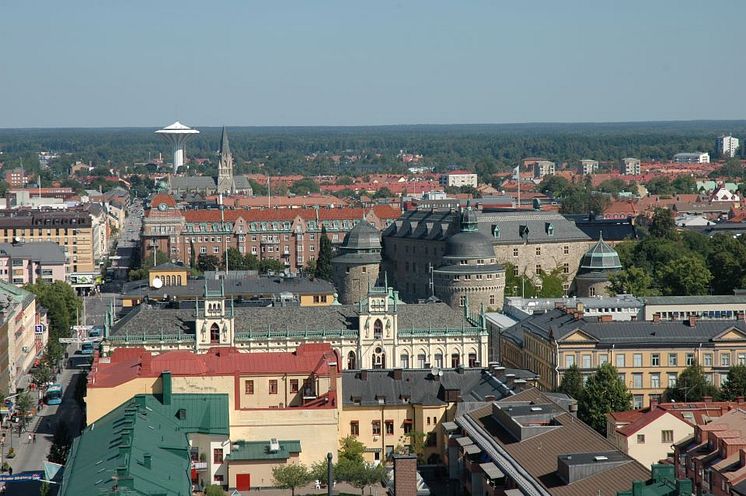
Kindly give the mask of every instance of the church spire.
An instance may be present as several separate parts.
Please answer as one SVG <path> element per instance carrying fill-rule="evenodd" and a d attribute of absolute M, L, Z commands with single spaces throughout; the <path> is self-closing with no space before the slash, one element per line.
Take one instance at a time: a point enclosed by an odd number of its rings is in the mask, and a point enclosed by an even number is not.
<path fill-rule="evenodd" d="M 225 125 L 222 130 L 218 168 L 217 189 L 217 193 L 227 194 L 235 192 L 235 185 L 233 175 L 233 158 L 230 150 L 228 136 Z"/>
<path fill-rule="evenodd" d="M 221 138 L 220 153 L 221 157 L 225 154 L 230 154 L 229 142 L 226 127 L 224 126 L 223 125 Z"/>

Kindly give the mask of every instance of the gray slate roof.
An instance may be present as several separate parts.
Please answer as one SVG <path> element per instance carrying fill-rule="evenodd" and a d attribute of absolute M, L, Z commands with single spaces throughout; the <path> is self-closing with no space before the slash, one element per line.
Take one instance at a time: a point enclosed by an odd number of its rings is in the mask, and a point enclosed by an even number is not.
<path fill-rule="evenodd" d="M 639 298 L 647 305 L 692 305 L 709 304 L 713 305 L 724 304 L 746 304 L 746 295 L 700 295 L 698 296 L 667 296 L 645 297 Z"/>
<path fill-rule="evenodd" d="M 503 334 L 517 342 L 522 341 L 522 333 L 526 331 L 548 340 L 554 339 L 559 340 L 578 330 L 596 340 L 600 347 L 609 347 L 613 345 L 631 347 L 657 345 L 675 347 L 690 347 L 697 346 L 701 343 L 705 346 L 712 345 L 712 340 L 729 329 L 734 328 L 746 334 L 746 324 L 741 320 L 699 320 L 694 327 L 681 321 L 663 321 L 659 322 L 641 321 L 616 321 L 600 323 L 596 317 L 585 317 L 577 320 L 560 309 L 555 309 L 545 313 L 532 316 L 507 329 Z"/>
<path fill-rule="evenodd" d="M 228 278 L 223 281 L 214 279 L 189 279 L 186 286 L 169 286 L 156 289 L 149 286 L 147 280 L 132 281 L 124 284 L 122 294 L 126 296 L 148 296 L 156 298 L 160 298 L 165 294 L 178 297 L 203 297 L 206 282 L 209 291 L 219 291 L 223 285 L 226 297 L 234 297 L 241 296 L 249 298 L 263 296 L 278 296 L 285 292 L 299 295 L 306 294 L 335 294 L 335 287 L 330 283 L 320 279 L 270 277 L 249 276 L 241 278 Z"/>
<path fill-rule="evenodd" d="M 169 179 L 169 187 L 171 190 L 182 191 L 207 190 L 213 190 L 217 187 L 214 178 L 209 176 L 171 176 Z"/>
<path fill-rule="evenodd" d="M 294 306 L 251 308 L 241 307 L 235 308 L 235 331 L 239 332 L 275 330 L 279 332 L 284 330 L 291 331 L 322 330 L 336 331 L 345 330 L 358 330 L 358 307 L 354 305 L 334 305 L 319 307 L 298 307 Z M 141 304 L 116 323 L 112 331 L 112 335 L 167 335 L 194 333 L 194 309 L 165 309 Z M 400 304 L 397 309 L 399 330 L 406 330 L 416 328 L 432 329 L 471 327 L 462 314 L 454 310 L 445 303 L 428 303 L 408 305 Z"/>
<path fill-rule="evenodd" d="M 485 401 L 486 395 L 494 395 L 497 400 L 512 394 L 509 388 L 504 383 L 505 374 L 512 373 L 517 378 L 529 379 L 536 378 L 536 374 L 522 369 L 506 369 L 497 378 L 483 369 L 472 369 L 466 368 L 460 373 L 455 369 L 442 369 L 443 375 L 437 380 L 433 379 L 430 369 L 402 369 L 402 376 L 400 380 L 394 379 L 393 371 L 384 369 L 366 370 L 364 379 L 359 371 L 349 370 L 342 373 L 343 405 L 359 405 L 367 406 L 380 404 L 378 399 L 382 397 L 385 404 L 403 404 L 402 396 L 407 398 L 409 403 L 432 406 L 445 404 L 445 390 L 458 390 L 464 401 Z"/>
<path fill-rule="evenodd" d="M 559 214 L 551 212 L 498 212 L 494 213 L 476 212 L 479 232 L 488 237 L 496 245 L 524 243 L 524 239 L 521 235 L 522 226 L 528 229 L 527 243 L 553 243 L 573 241 L 591 241 L 591 238 L 577 227 L 574 222 Z M 383 232 L 383 237 L 400 237 L 416 239 L 443 240 L 460 231 L 460 219 L 457 212 L 447 211 L 422 211 L 416 210 L 406 212 Z M 499 237 L 495 238 L 494 233 L 496 227 L 499 231 Z"/>
<path fill-rule="evenodd" d="M 12 258 L 22 258 L 48 265 L 63 265 L 65 262 L 65 256 L 64 251 L 58 244 L 51 242 L 33 242 L 29 243 L 19 243 L 15 244 L 9 243 L 0 243 L 0 254 L 5 254 Z"/>

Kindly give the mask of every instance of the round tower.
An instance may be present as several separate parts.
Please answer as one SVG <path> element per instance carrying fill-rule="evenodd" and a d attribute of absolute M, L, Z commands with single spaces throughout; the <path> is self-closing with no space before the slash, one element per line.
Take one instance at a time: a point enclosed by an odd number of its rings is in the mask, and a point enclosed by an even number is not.
<path fill-rule="evenodd" d="M 604 296 L 608 296 L 610 287 L 609 276 L 614 273 L 622 269 L 622 265 L 620 261 L 618 253 L 609 245 L 604 241 L 601 234 L 598 241 L 590 250 L 586 252 L 581 260 L 581 264 L 575 279 L 577 296 L 581 297 Z"/>
<path fill-rule="evenodd" d="M 497 263 L 491 239 L 478 231 L 477 213 L 468 205 L 461 215 L 461 230 L 447 239 L 441 266 L 433 270 L 433 286 L 435 295 L 453 308 L 468 306 L 469 312 L 478 312 L 483 305 L 485 309 L 501 309 L 503 305 L 505 282 L 505 272 L 503 267 Z"/>
<path fill-rule="evenodd" d="M 369 287 L 375 286 L 379 276 L 381 259 L 381 245 L 380 234 L 376 228 L 365 220 L 362 220 L 347 233 L 340 248 L 340 255 L 332 259 L 332 263 L 334 283 L 337 289 L 339 302 L 343 304 L 356 304 L 367 295 Z"/>

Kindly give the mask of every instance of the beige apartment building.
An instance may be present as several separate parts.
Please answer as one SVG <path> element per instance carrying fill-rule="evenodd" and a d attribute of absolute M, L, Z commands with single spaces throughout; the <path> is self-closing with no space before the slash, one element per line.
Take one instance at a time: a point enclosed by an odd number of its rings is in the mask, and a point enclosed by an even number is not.
<path fill-rule="evenodd" d="M 98 263 L 94 255 L 94 238 L 91 217 L 88 211 L 84 209 L 62 211 L 40 210 L 12 210 L 0 211 L 0 242 L 11 243 L 15 240 L 23 242 L 39 242 L 43 241 L 54 242 L 64 249 L 66 258 L 65 265 L 69 282 L 76 288 L 92 288 L 96 277 L 100 273 Z"/>
<path fill-rule="evenodd" d="M 565 370 L 573 365 L 578 366 L 584 375 L 591 375 L 601 364 L 608 363 L 614 365 L 633 396 L 633 407 L 639 408 L 659 401 L 666 388 L 675 387 L 678 374 L 688 366 L 697 363 L 703 365 L 707 379 L 717 386 L 724 381 L 732 364 L 746 364 L 746 323 L 742 320 L 699 320 L 692 318 L 687 321 L 640 321 L 624 322 L 612 321 L 611 316 L 584 317 L 582 311 L 575 308 L 557 308 L 543 314 L 533 316 L 503 331 L 500 335 L 500 360 L 508 366 L 527 369 L 538 373 L 540 386 L 547 391 L 557 389 Z"/>

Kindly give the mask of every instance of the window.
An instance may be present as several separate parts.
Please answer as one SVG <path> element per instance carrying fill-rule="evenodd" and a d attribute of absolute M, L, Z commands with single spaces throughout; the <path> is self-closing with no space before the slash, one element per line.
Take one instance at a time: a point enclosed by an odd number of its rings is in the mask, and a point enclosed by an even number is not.
<path fill-rule="evenodd" d="M 495 305 L 495 296 L 494 294 L 490 294 L 489 299 L 489 304 L 491 305 Z M 491 275 L 488 275 L 488 279 L 490 276 Z"/>
<path fill-rule="evenodd" d="M 637 444 L 645 444 L 645 435 L 643 434 L 637 434 Z"/>
<path fill-rule="evenodd" d="M 569 264 L 567 263 L 563 263 L 563 274 L 569 274 Z"/>
<path fill-rule="evenodd" d="M 517 257 L 519 256 L 519 252 L 518 248 L 513 248 L 513 257 Z"/>
<path fill-rule="evenodd" d="M 694 365 L 695 360 L 694 355 L 694 353 L 686 353 L 686 366 L 690 366 Z"/>
<path fill-rule="evenodd" d="M 600 354 L 599 357 L 599 366 L 604 364 L 608 363 L 608 354 Z"/>
<path fill-rule="evenodd" d="M 677 380 L 677 374 L 675 373 L 668 373 L 667 375 L 668 387 L 671 388 L 676 386 Z"/>
<path fill-rule="evenodd" d="M 650 387 L 653 388 L 660 388 L 660 374 L 658 373 L 651 373 L 650 378 Z"/>
<path fill-rule="evenodd" d="M 245 394 L 249 395 L 253 395 L 254 393 L 254 381 L 252 380 L 246 380 L 245 385 Z"/>
<path fill-rule="evenodd" d="M 297 393 L 299 390 L 299 380 L 297 379 L 291 379 L 290 382 L 290 392 L 293 393 Z"/>
<path fill-rule="evenodd" d="M 403 428 L 404 434 L 409 434 L 412 432 L 413 426 L 413 421 L 409 419 L 406 419 L 403 424 Z"/>
<path fill-rule="evenodd" d="M 381 424 L 380 420 L 373 420 L 372 423 L 372 434 L 375 435 L 380 435 L 381 433 Z"/>
<path fill-rule="evenodd" d="M 632 382 L 632 387 L 635 388 L 642 388 L 642 373 L 633 373 L 632 376 L 633 381 Z"/>
<path fill-rule="evenodd" d="M 278 394 L 278 381 L 275 379 L 270 379 L 269 382 L 269 394 Z"/>
<path fill-rule="evenodd" d="M 541 248 L 539 245 L 537 248 L 536 246 L 535 253 L 536 251 L 536 256 L 541 256 Z"/>
<path fill-rule="evenodd" d="M 200 247 L 200 254 L 206 254 L 207 252 L 207 248 L 203 246 L 204 247 Z"/>
<path fill-rule="evenodd" d="M 564 245 L 563 248 L 563 253 L 564 255 L 568 255 L 569 253 L 569 245 Z"/>
<path fill-rule="evenodd" d="M 661 442 L 664 443 L 673 443 L 673 431 L 671 430 L 662 430 L 661 433 Z"/>
<path fill-rule="evenodd" d="M 463 295 L 459 297 L 459 306 L 464 307 L 466 303 L 466 297 L 467 296 Z"/>
<path fill-rule="evenodd" d="M 437 353 L 436 352 L 434 362 L 435 360 L 435 367 L 442 368 L 443 368 L 443 356 L 441 353 Z"/>
<path fill-rule="evenodd" d="M 569 368 L 575 364 L 575 355 L 573 354 L 565 354 L 565 368 Z"/>
<path fill-rule="evenodd" d="M 615 356 L 615 363 L 617 368 L 626 366 L 625 365 L 625 355 L 621 353 Z"/>
<path fill-rule="evenodd" d="M 400 364 L 401 368 L 409 368 L 409 356 L 407 353 L 403 353 L 400 357 Z"/>
<path fill-rule="evenodd" d="M 359 421 L 355 420 L 350 422 L 350 432 L 352 436 L 358 436 L 359 434 Z"/>
<path fill-rule="evenodd" d="M 469 353 L 468 358 L 468 365 L 471 369 L 472 368 L 476 367 L 477 363 L 477 357 L 476 353 Z"/>
<path fill-rule="evenodd" d="M 542 273 L 542 268 L 541 264 L 536 264 L 535 269 L 535 274 L 537 275 L 541 275 Z"/>
<path fill-rule="evenodd" d="M 657 353 L 653 353 L 655 354 L 651 354 L 651 366 L 660 366 L 660 355 Z"/>
<path fill-rule="evenodd" d="M 636 367 L 642 367 L 642 354 L 638 353 L 634 353 L 636 354 L 633 354 L 633 366 Z"/>
<path fill-rule="evenodd" d="M 590 355 L 586 354 L 582 355 L 582 366 L 584 369 L 588 369 L 592 367 L 592 356 Z"/>
<path fill-rule="evenodd" d="M 215 246 L 213 248 L 213 252 L 214 254 L 218 254 L 219 252 L 219 247 Z"/>
<path fill-rule="evenodd" d="M 634 395 L 633 398 L 633 407 L 634 409 L 638 409 L 642 408 L 644 396 L 642 395 Z"/>
<path fill-rule="evenodd" d="M 729 367 L 730 365 L 730 358 L 731 356 L 729 352 L 725 352 L 723 353 L 721 352 L 720 356 L 721 362 L 721 366 L 725 367 Z"/>
<path fill-rule="evenodd" d="M 383 325 L 380 319 L 376 319 L 374 323 L 374 339 L 381 339 L 382 337 L 383 329 Z"/>
<path fill-rule="evenodd" d="M 417 359 L 419 368 L 425 368 L 426 360 L 427 360 L 425 354 L 418 354 Z"/>
<path fill-rule="evenodd" d="M 737 358 L 738 360 L 738 364 L 741 365 L 746 365 L 746 354 L 742 353 L 739 353 Z"/>
<path fill-rule="evenodd" d="M 385 423 L 385 429 L 386 435 L 393 435 L 394 433 L 394 425 L 393 420 L 386 420 Z"/>
<path fill-rule="evenodd" d="M 668 356 L 668 365 L 671 366 L 677 366 L 678 364 L 678 357 L 677 353 L 669 353 Z"/>
<path fill-rule="evenodd" d="M 711 367 L 713 362 L 712 354 L 710 353 L 706 353 L 705 355 L 704 353 L 703 362 L 705 367 Z"/>
<path fill-rule="evenodd" d="M 223 449 L 221 448 L 214 448 L 213 451 L 213 463 L 219 464 L 223 463 Z"/>
<path fill-rule="evenodd" d="M 224 481 L 224 476 L 221 474 L 215 474 L 213 479 L 215 480 L 213 481 L 219 485 L 223 485 L 222 484 Z"/>

